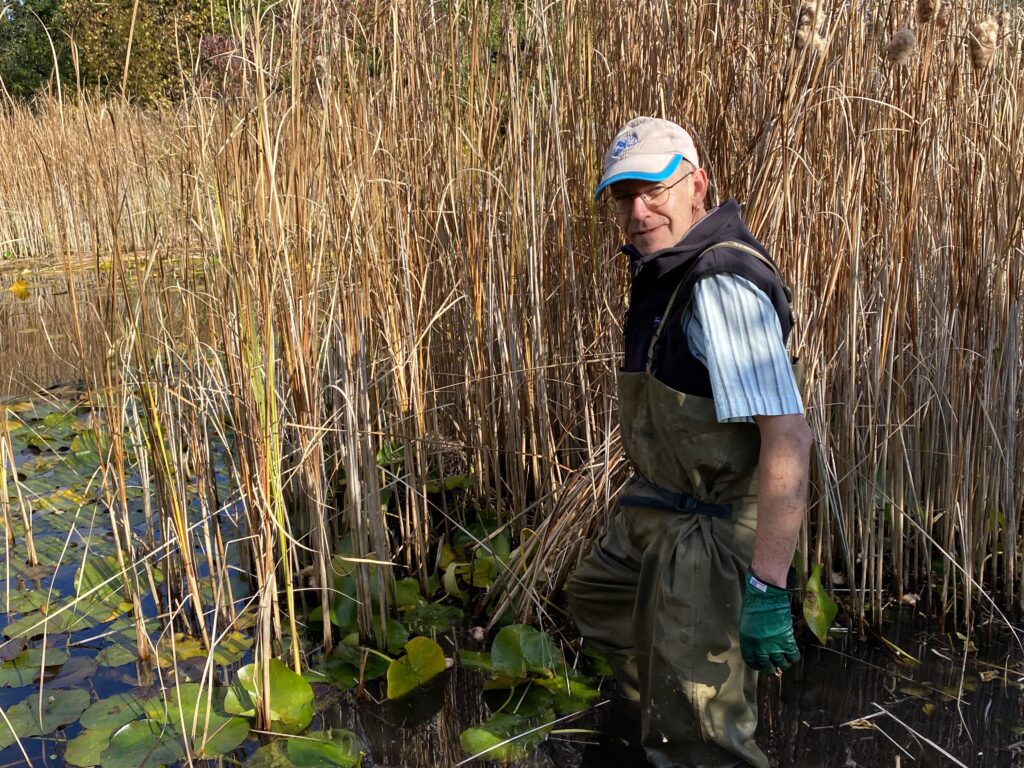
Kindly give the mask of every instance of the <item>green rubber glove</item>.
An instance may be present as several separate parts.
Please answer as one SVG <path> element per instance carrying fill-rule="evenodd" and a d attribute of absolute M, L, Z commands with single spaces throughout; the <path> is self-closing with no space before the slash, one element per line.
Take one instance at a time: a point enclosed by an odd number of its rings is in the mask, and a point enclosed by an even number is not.
<path fill-rule="evenodd" d="M 791 590 L 777 587 L 761 581 L 749 569 L 745 577 L 739 629 L 741 653 L 746 664 L 757 671 L 767 674 L 776 674 L 788 668 L 801 657 L 794 638 L 790 602 Z"/>

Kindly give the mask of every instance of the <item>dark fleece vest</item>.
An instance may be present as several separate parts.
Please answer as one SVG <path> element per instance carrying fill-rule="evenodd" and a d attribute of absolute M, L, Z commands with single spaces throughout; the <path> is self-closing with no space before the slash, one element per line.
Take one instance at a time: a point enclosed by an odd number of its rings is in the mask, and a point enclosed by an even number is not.
<path fill-rule="evenodd" d="M 684 236 L 677 245 L 642 257 L 630 244 L 621 249 L 630 257 L 632 277 L 629 302 L 624 331 L 624 357 L 623 370 L 633 372 L 645 371 L 648 347 L 671 295 L 678 285 L 679 292 L 655 350 L 653 371 L 657 379 L 676 390 L 701 397 L 712 397 L 709 374 L 705 366 L 691 353 L 682 324 L 682 317 L 692 298 L 694 287 L 703 278 L 725 273 L 743 276 L 763 291 L 771 301 L 780 320 L 784 342 L 788 339 L 793 323 L 789 289 L 771 268 L 751 254 L 727 247 L 707 249 L 717 243 L 738 241 L 755 249 L 771 262 L 771 257 L 742 221 L 737 202 L 730 200 L 712 211 Z"/>

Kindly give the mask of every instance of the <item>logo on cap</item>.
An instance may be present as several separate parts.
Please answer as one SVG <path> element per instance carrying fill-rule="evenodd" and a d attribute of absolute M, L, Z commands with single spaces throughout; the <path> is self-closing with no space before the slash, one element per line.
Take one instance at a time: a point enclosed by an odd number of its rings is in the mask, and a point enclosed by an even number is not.
<path fill-rule="evenodd" d="M 617 140 L 611 151 L 611 157 L 618 160 L 628 150 L 640 142 L 637 132 L 634 131 L 626 136 Z"/>

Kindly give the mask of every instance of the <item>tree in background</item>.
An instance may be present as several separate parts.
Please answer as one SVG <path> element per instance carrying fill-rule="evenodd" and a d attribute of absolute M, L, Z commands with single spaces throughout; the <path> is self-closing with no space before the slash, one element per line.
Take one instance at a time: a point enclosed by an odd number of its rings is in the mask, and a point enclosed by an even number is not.
<path fill-rule="evenodd" d="M 65 85 L 73 82 L 74 78 L 71 63 L 70 46 L 65 31 L 64 19 L 60 0 L 16 0 L 6 7 L 0 2 L 0 37 L 0 80 L 8 93 L 19 99 L 26 99 L 55 83 L 55 61 Z"/>
<path fill-rule="evenodd" d="M 123 86 L 126 95 L 147 99 L 173 96 L 179 85 L 181 68 L 188 69 L 199 49 L 199 43 L 204 34 L 222 31 L 226 26 L 227 0 L 67 0 L 62 1 L 65 28 L 77 47 L 83 86 L 120 92 Z"/>

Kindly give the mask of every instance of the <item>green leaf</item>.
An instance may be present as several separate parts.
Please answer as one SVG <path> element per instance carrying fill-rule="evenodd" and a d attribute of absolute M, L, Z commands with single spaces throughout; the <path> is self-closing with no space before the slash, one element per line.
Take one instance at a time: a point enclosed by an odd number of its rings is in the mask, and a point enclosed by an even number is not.
<path fill-rule="evenodd" d="M 269 669 L 269 688 L 265 699 L 269 701 L 271 719 L 280 725 L 285 732 L 298 732 L 307 727 L 313 718 L 313 692 L 309 682 L 276 659 L 270 659 L 268 663 Z M 224 706 L 227 713 L 251 716 L 264 698 L 262 675 L 253 663 L 240 668 L 225 698 Z"/>
<path fill-rule="evenodd" d="M 396 654 L 401 652 L 409 638 L 409 633 L 405 626 L 389 616 L 386 621 L 386 629 L 385 648 L 391 654 Z"/>
<path fill-rule="evenodd" d="M 156 723 L 148 719 L 144 719 L 127 723 L 112 734 L 108 747 L 101 753 L 101 764 L 103 768 L 151 768 L 175 763 L 185 755 L 185 749 L 180 736 L 172 727 Z"/>
<path fill-rule="evenodd" d="M 65 762 L 75 766 L 87 767 L 100 765 L 102 754 L 109 745 L 111 731 L 106 729 L 97 730 L 85 729 L 77 736 L 68 742 L 65 750 L 64 757 Z"/>
<path fill-rule="evenodd" d="M 100 730 L 109 733 L 127 723 L 138 718 L 144 714 L 144 699 L 128 693 L 120 693 L 100 700 L 88 707 L 82 714 L 80 720 L 83 727 L 87 729 Z"/>
<path fill-rule="evenodd" d="M 437 632 L 444 632 L 462 621 L 464 615 L 462 610 L 456 606 L 446 605 L 439 602 L 434 602 L 419 606 L 406 614 L 404 620 L 410 631 L 415 634 L 427 634 Z"/>
<path fill-rule="evenodd" d="M 445 670 L 446 663 L 443 651 L 437 643 L 426 637 L 421 636 L 409 640 L 405 647 L 407 652 L 405 656 L 393 661 L 387 670 L 388 690 L 387 694 L 389 699 L 395 699 L 405 695 L 428 682 Z"/>
<path fill-rule="evenodd" d="M 70 659 L 67 651 L 56 649 L 49 649 L 44 652 L 44 648 L 30 648 L 22 651 L 13 660 L 0 664 L 0 687 L 19 687 L 32 684 L 39 676 L 44 660 L 47 667 L 54 667 L 62 665 Z"/>
<path fill-rule="evenodd" d="M 97 654 L 96 659 L 101 666 L 111 667 L 115 668 L 134 662 L 139 658 L 137 650 L 120 645 L 108 645 Z"/>
<path fill-rule="evenodd" d="M 395 582 L 394 586 L 395 598 L 395 605 L 399 608 L 410 607 L 414 608 L 420 606 L 422 598 L 420 592 L 420 588 L 418 580 L 412 577 L 407 577 Z"/>
<path fill-rule="evenodd" d="M 505 627 L 499 631 L 492 645 L 491 654 L 492 660 L 497 670 L 511 677 L 524 677 L 527 672 L 550 675 L 562 663 L 562 657 L 553 640 L 545 633 L 528 625 L 519 624 Z"/>
<path fill-rule="evenodd" d="M 821 581 L 821 565 L 817 564 L 813 568 L 812 573 L 807 582 L 803 606 L 803 614 L 808 626 L 823 645 L 827 643 L 828 633 L 838 611 L 838 607 L 832 598 L 825 590 Z"/>
<path fill-rule="evenodd" d="M 22 702 L 11 707 L 6 714 L 19 738 L 49 734 L 59 727 L 76 722 L 89 704 L 90 695 L 88 691 L 81 689 L 60 690 L 45 694 L 40 708 L 40 694 L 32 694 Z M 0 749 L 14 743 L 14 735 L 7 723 L 0 719 Z"/>
<path fill-rule="evenodd" d="M 289 738 L 287 745 L 287 754 L 292 763 L 298 768 L 333 768 L 338 765 L 344 768 L 354 768 L 360 765 L 363 753 L 357 738 L 351 731 L 344 729 L 332 729 L 325 732 L 311 733 L 301 737 Z"/>
<path fill-rule="evenodd" d="M 478 669 L 487 672 L 495 672 L 499 671 L 493 661 L 490 653 L 467 650 L 460 650 L 458 653 L 459 660 L 462 666 L 472 669 Z"/>
<path fill-rule="evenodd" d="M 447 565 L 443 578 L 443 584 L 446 594 L 465 602 L 466 596 L 459 586 L 457 576 L 457 571 L 461 564 L 454 561 Z"/>
<path fill-rule="evenodd" d="M 465 752 L 473 756 L 478 756 L 490 761 L 499 760 L 506 762 L 523 758 L 538 745 L 545 740 L 550 727 L 542 727 L 537 730 L 530 732 L 543 722 L 553 720 L 553 713 L 547 712 L 542 718 L 536 719 L 516 715 L 496 714 L 480 725 L 469 728 L 462 732 L 460 741 Z"/>

